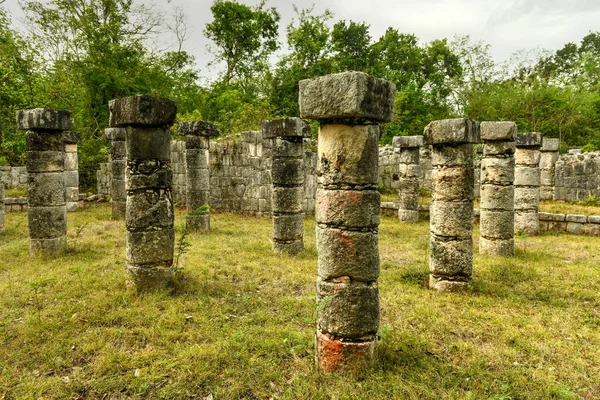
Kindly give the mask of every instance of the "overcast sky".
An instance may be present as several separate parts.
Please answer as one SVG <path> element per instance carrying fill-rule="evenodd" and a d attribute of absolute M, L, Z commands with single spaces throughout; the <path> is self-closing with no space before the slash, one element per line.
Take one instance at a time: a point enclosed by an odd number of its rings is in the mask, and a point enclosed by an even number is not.
<path fill-rule="evenodd" d="M 482 40 L 491 45 L 492 56 L 498 61 L 502 61 L 518 50 L 539 49 L 557 50 L 568 42 L 578 42 L 590 31 L 600 31 L 600 0 L 370 0 L 366 1 L 352 0 L 321 0 L 317 2 L 310 0 L 267 0 L 267 6 L 275 7 L 281 15 L 280 27 L 282 50 L 286 52 L 285 29 L 295 15 L 292 4 L 301 9 L 310 7 L 315 2 L 314 12 L 319 14 L 328 8 L 334 15 L 332 23 L 340 19 L 369 23 L 371 35 L 375 41 L 391 26 L 404 33 L 414 33 L 423 42 L 445 37 L 450 39 L 456 34 L 467 34 L 476 40 Z M 183 8 L 191 34 L 184 48 L 195 56 L 202 76 L 214 77 L 218 70 L 209 71 L 207 65 L 212 56 L 205 50 L 209 42 L 203 35 L 204 25 L 212 20 L 210 9 L 213 0 L 161 0 L 152 1 L 167 14 L 175 7 Z M 6 0 L 4 6 L 18 19 L 23 19 L 16 0 Z M 243 4 L 256 5 L 258 0 L 239 0 Z"/>

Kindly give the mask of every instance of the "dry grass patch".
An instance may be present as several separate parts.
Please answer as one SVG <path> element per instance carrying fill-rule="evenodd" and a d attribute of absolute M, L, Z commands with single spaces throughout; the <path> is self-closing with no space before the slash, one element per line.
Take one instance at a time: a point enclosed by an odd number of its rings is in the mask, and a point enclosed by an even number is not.
<path fill-rule="evenodd" d="M 70 251 L 58 258 L 31 257 L 28 253 L 26 213 L 8 214 L 6 229 L 0 236 L 0 398 L 201 398 L 212 395 L 214 399 L 283 399 L 496 398 L 596 398 L 600 396 L 600 297 L 599 238 L 549 234 L 518 239 L 518 256 L 508 259 L 475 256 L 475 281 L 468 292 L 461 294 L 436 293 L 426 289 L 427 270 L 428 222 L 403 226 L 394 218 L 384 218 L 380 229 L 382 335 L 377 362 L 357 376 L 322 376 L 314 369 L 315 293 L 316 259 L 314 219 L 305 223 L 306 250 L 296 257 L 274 255 L 270 249 L 271 219 L 213 213 L 211 233 L 189 235 L 190 249 L 182 258 L 173 291 L 139 296 L 124 287 L 125 224 L 110 219 L 110 207 L 104 205 L 69 214 Z M 176 224 L 180 228 L 184 215 L 178 211 Z"/>

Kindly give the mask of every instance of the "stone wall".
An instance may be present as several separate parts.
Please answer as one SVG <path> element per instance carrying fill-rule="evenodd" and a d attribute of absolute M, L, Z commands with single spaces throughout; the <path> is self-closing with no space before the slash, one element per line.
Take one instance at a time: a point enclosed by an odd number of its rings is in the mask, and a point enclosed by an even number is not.
<path fill-rule="evenodd" d="M 27 189 L 27 171 L 25 166 L 14 167 L 8 166 L 2 166 L 0 169 L 0 181 L 4 182 L 6 187 L 11 188 L 9 187 L 25 190 Z"/>
<path fill-rule="evenodd" d="M 393 146 L 387 145 L 379 146 L 379 169 L 378 186 L 390 190 L 397 191 L 399 188 L 399 166 L 398 153 L 395 152 Z"/>
<path fill-rule="evenodd" d="M 185 141 L 180 141 L 172 140 L 170 149 L 171 153 L 171 166 L 173 174 L 173 183 L 172 190 L 173 200 L 176 205 L 186 205 L 186 150 Z"/>
<path fill-rule="evenodd" d="M 580 234 L 594 236 L 600 236 L 600 216 L 590 216 L 575 214 L 547 213 L 539 212 L 540 230 L 543 231 L 566 232 L 574 234 Z"/>
<path fill-rule="evenodd" d="M 554 196 L 555 200 L 570 201 L 581 201 L 593 196 L 600 199 L 600 182 L 598 175 L 600 172 L 600 151 L 580 154 L 561 154 L 555 165 L 555 179 Z"/>
<path fill-rule="evenodd" d="M 96 171 L 97 181 L 97 192 L 98 196 L 107 198 L 110 197 L 111 193 L 112 173 L 112 169 L 109 156 L 109 162 L 100 164 L 100 169 Z"/>

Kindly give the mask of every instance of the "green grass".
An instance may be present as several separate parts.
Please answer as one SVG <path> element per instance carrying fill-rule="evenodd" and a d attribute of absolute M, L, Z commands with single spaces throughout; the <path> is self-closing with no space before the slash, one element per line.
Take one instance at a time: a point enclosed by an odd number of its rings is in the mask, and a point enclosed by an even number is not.
<path fill-rule="evenodd" d="M 21 197 L 25 197 L 27 195 L 27 191 L 25 189 L 21 189 L 13 187 L 9 187 L 5 189 L 5 198 Z"/>
<path fill-rule="evenodd" d="M 213 213 L 211 233 L 189 235 L 190 249 L 182 258 L 174 292 L 138 295 L 125 286 L 125 224 L 110 220 L 110 208 L 105 204 L 69 214 L 70 251 L 58 258 L 29 256 L 25 213 L 7 214 L 6 230 L 0 237 L 0 399 L 58 398 L 89 399 L 161 398 L 268 399 L 428 399 L 563 399 L 600 397 L 600 238 L 551 234 L 517 239 L 518 256 L 507 259 L 475 255 L 474 282 L 468 293 L 456 294 L 437 293 L 426 289 L 428 222 L 403 226 L 393 218 L 383 218 L 380 231 L 381 275 L 381 339 L 375 364 L 356 376 L 320 375 L 314 367 L 315 295 L 316 260 L 314 219 L 305 223 L 306 250 L 296 257 L 274 255 L 270 249 L 271 219 Z M 180 228 L 183 215 L 178 211 L 176 224 Z"/>

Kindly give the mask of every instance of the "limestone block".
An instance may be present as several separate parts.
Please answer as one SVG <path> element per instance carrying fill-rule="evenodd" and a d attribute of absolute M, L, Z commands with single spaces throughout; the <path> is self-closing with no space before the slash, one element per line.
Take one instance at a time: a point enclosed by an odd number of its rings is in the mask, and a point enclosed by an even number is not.
<path fill-rule="evenodd" d="M 65 171 L 64 174 L 64 186 L 67 187 L 78 187 L 79 185 L 79 175 L 77 170 L 73 171 Z"/>
<path fill-rule="evenodd" d="M 26 165 L 28 173 L 55 172 L 61 172 L 64 170 L 65 160 L 65 153 L 61 151 L 26 151 Z"/>
<path fill-rule="evenodd" d="M 566 221 L 569 222 L 584 223 L 588 222 L 588 219 L 586 215 L 574 214 L 567 214 L 566 217 Z"/>
<path fill-rule="evenodd" d="M 430 228 L 432 233 L 438 236 L 449 237 L 471 237 L 473 230 L 473 203 L 469 201 L 461 202 L 437 201 L 432 201 L 430 212 Z"/>
<path fill-rule="evenodd" d="M 66 219 L 66 209 L 64 205 L 58 206 L 41 207 L 37 206 L 28 208 L 28 222 L 30 239 L 46 239 L 64 237 L 66 233 L 67 220 Z"/>
<path fill-rule="evenodd" d="M 354 231 L 330 228 L 322 228 L 317 225 L 316 232 L 317 236 L 318 268 L 319 277 L 324 280 L 330 280 L 342 276 L 348 276 L 354 281 L 369 282 L 377 280 L 380 270 L 379 266 L 378 237 L 377 233 Z"/>
<path fill-rule="evenodd" d="M 145 95 L 138 95 L 109 101 L 109 123 L 111 127 L 132 126 L 171 126 L 175 121 L 177 108 L 174 102 L 168 99 L 161 98 Z M 166 149 L 170 148 L 167 144 Z M 161 152 L 164 149 L 160 148 Z"/>
<path fill-rule="evenodd" d="M 460 167 L 462 166 L 472 168 L 474 159 L 473 150 L 473 146 L 470 144 L 461 144 L 463 145 L 449 146 L 439 146 L 432 154 L 432 166 L 434 167 L 438 166 L 449 167 Z"/>
<path fill-rule="evenodd" d="M 63 141 L 61 132 L 47 131 L 30 131 L 32 130 L 26 132 L 26 151 L 39 151 L 44 152 L 48 151 L 55 152 L 64 152 L 65 148 L 65 145 Z"/>
<path fill-rule="evenodd" d="M 118 141 L 116 140 L 111 143 L 111 157 L 113 162 L 115 161 L 122 160 L 126 158 L 126 146 L 125 141 Z"/>
<path fill-rule="evenodd" d="M 127 133 L 126 148 L 128 160 L 151 160 L 170 161 L 170 132 L 167 126 L 159 127 L 143 127 L 127 126 Z"/>
<path fill-rule="evenodd" d="M 399 209 L 398 212 L 398 217 L 400 221 L 404 222 L 415 223 L 419 221 L 419 213 L 417 210 L 403 209 Z"/>
<path fill-rule="evenodd" d="M 420 158 L 418 149 L 404 149 L 400 151 L 400 152 L 397 159 L 398 163 L 402 164 L 419 164 L 419 160 Z M 418 166 L 420 171 L 420 167 L 417 165 Z"/>
<path fill-rule="evenodd" d="M 514 186 L 540 186 L 540 172 L 539 168 L 531 167 L 517 166 L 515 169 L 515 177 Z"/>
<path fill-rule="evenodd" d="M 400 164 L 398 170 L 399 176 L 405 178 L 418 177 L 420 173 L 420 168 L 418 164 L 414 163 L 415 164 Z"/>
<path fill-rule="evenodd" d="M 514 202 L 515 206 L 515 210 L 537 210 L 539 206 L 539 188 L 519 187 L 515 189 L 515 197 Z"/>
<path fill-rule="evenodd" d="M 584 224 L 582 223 L 572 222 L 568 222 L 566 227 L 566 231 L 569 233 L 576 234 L 583 234 L 584 228 Z"/>
<path fill-rule="evenodd" d="M 317 326 L 319 331 L 323 333 L 329 333 L 346 338 L 358 339 L 376 333 L 379 325 L 379 303 L 377 283 L 352 282 L 348 283 L 335 283 L 317 279 L 317 308 L 321 302 L 327 302 L 327 307 L 322 307 L 318 315 Z"/>
<path fill-rule="evenodd" d="M 480 181 L 484 183 L 492 183 L 500 185 L 512 185 L 515 179 L 515 166 L 513 158 L 484 158 L 481 162 L 481 174 Z"/>
<path fill-rule="evenodd" d="M 199 189 L 205 189 L 205 190 L 210 188 L 210 169 L 187 169 L 187 175 L 188 189 L 196 190 Z"/>
<path fill-rule="evenodd" d="M 541 147 L 541 151 L 544 152 L 557 152 L 559 151 L 560 143 L 560 139 L 558 138 L 543 138 Z"/>
<path fill-rule="evenodd" d="M 124 179 L 126 171 L 126 166 L 127 162 L 124 160 L 114 160 L 110 163 L 111 165 L 111 169 L 112 179 Z"/>
<path fill-rule="evenodd" d="M 430 242 L 430 270 L 432 274 L 437 277 L 452 277 L 456 280 L 463 280 L 469 281 L 472 274 L 473 245 L 471 237 L 459 240 L 447 239 L 431 235 Z"/>
<path fill-rule="evenodd" d="M 515 210 L 515 234 L 524 233 L 530 235 L 535 235 L 539 233 L 539 222 L 538 215 L 537 211 L 533 212 L 525 211 L 519 211 Z"/>
<path fill-rule="evenodd" d="M 493 239 L 491 240 L 484 237 L 480 237 L 479 242 L 479 253 L 484 254 L 496 256 L 510 256 L 514 255 L 514 238 L 506 239 Z"/>
<path fill-rule="evenodd" d="M 265 139 L 280 138 L 310 138 L 312 134 L 309 125 L 299 118 L 285 118 L 283 119 L 271 120 L 263 121 L 262 126 L 262 134 Z"/>
<path fill-rule="evenodd" d="M 189 215 L 189 213 L 186 217 L 186 229 L 193 232 L 202 231 L 206 231 L 210 230 L 210 214 L 196 215 Z"/>
<path fill-rule="evenodd" d="M 272 174 L 272 181 L 274 185 L 302 185 L 304 182 L 303 158 L 279 157 L 273 157 L 273 163 L 271 172 Z"/>
<path fill-rule="evenodd" d="M 57 172 L 50 173 L 41 173 L 29 174 L 28 179 L 28 203 L 30 207 L 45 206 L 64 206 L 65 202 L 65 189 L 63 173 Z"/>
<path fill-rule="evenodd" d="M 516 146 L 514 141 L 507 142 L 503 142 L 499 141 L 500 142 L 491 141 L 493 142 L 486 142 L 483 146 L 483 157 L 496 156 L 512 156 L 516 150 Z"/>
<path fill-rule="evenodd" d="M 432 177 L 434 188 L 432 195 L 433 198 L 437 200 L 473 200 L 474 192 L 474 172 L 472 168 L 455 167 L 453 168 L 435 168 L 432 172 Z"/>
<path fill-rule="evenodd" d="M 161 189 L 165 190 L 167 189 L 171 189 L 173 177 L 171 169 L 163 165 L 161 168 L 147 171 L 143 168 L 136 171 L 129 168 L 126 171 L 125 180 L 127 191 L 150 189 L 148 190 Z M 147 173 L 141 173 L 142 171 Z"/>
<path fill-rule="evenodd" d="M 517 127 L 515 123 L 508 121 L 492 122 L 485 121 L 481 123 L 480 127 L 481 135 L 481 139 L 485 141 L 513 141 L 514 137 L 517 132 Z"/>
<path fill-rule="evenodd" d="M 542 137 L 541 133 L 535 132 L 531 133 L 517 133 L 515 137 L 516 147 L 535 147 L 540 148 L 542 145 Z"/>
<path fill-rule="evenodd" d="M 463 118 L 457 118 L 455 119 L 451 119 L 432 121 L 425 127 L 424 134 L 424 142 L 429 145 L 452 144 L 459 144 L 480 143 L 480 134 L 479 123 L 475 121 Z"/>
<path fill-rule="evenodd" d="M 162 230 L 137 232 L 131 231 L 127 231 L 127 260 L 129 265 L 136 264 L 138 265 L 164 263 L 172 263 L 174 248 L 174 229 L 164 229 Z"/>
<path fill-rule="evenodd" d="M 412 194 L 410 195 L 405 195 L 399 196 L 398 203 L 399 209 L 406 210 L 418 210 L 418 195 L 416 194 Z"/>
<path fill-rule="evenodd" d="M 274 187 L 272 191 L 272 211 L 276 213 L 298 213 L 302 212 L 302 187 Z"/>
<path fill-rule="evenodd" d="M 415 136 L 394 136 L 392 142 L 395 149 L 415 148 L 419 148 L 423 146 L 424 142 L 422 135 L 417 135 Z"/>
<path fill-rule="evenodd" d="M 279 157 L 304 157 L 304 152 L 303 147 L 301 142 L 286 140 L 288 139 L 275 138 L 274 140 L 273 153 L 275 158 L 275 154 Z"/>
<path fill-rule="evenodd" d="M 198 136 L 215 137 L 219 134 L 216 126 L 212 123 L 204 121 L 190 121 L 188 122 L 179 122 L 178 127 L 178 134 L 184 136 L 190 135 L 194 136 Z"/>
<path fill-rule="evenodd" d="M 496 185 L 482 184 L 480 188 L 481 193 L 480 208 L 490 210 L 502 210 L 509 211 L 514 210 L 514 186 L 510 185 L 504 186 Z"/>
<path fill-rule="evenodd" d="M 276 215 L 273 216 L 273 239 L 277 241 L 287 241 L 302 240 L 304 228 L 304 213 L 296 213 L 298 214 Z"/>
<path fill-rule="evenodd" d="M 304 244 L 302 239 L 295 240 L 289 241 L 282 242 L 284 241 L 273 241 L 273 250 L 278 253 L 283 253 L 296 254 L 304 250 Z"/>
<path fill-rule="evenodd" d="M 108 140 L 113 141 L 125 141 L 126 139 L 126 129 L 124 128 L 105 128 L 105 136 Z"/>
<path fill-rule="evenodd" d="M 323 185 L 338 185 L 342 184 L 361 185 L 376 185 L 378 178 L 378 157 L 379 127 L 375 125 L 357 125 L 327 124 L 320 126 L 319 133 L 318 155 L 319 163 L 319 183 Z"/>
<path fill-rule="evenodd" d="M 511 239 L 514 235 L 514 211 L 497 211 L 481 210 L 480 217 L 480 228 L 481 236 L 490 239 Z"/>
<path fill-rule="evenodd" d="M 62 131 L 72 129 L 72 119 L 71 112 L 63 110 L 51 110 L 40 108 L 35 109 L 21 110 L 17 111 L 16 118 L 18 129 L 23 130 L 55 130 Z"/>
<path fill-rule="evenodd" d="M 158 191 L 151 191 L 147 190 L 128 195 L 126 199 L 126 225 L 128 230 L 144 230 L 149 228 L 153 229 L 172 228 L 174 215 L 172 200 L 170 196 L 166 196 Z"/>
<path fill-rule="evenodd" d="M 588 222 L 591 223 L 596 224 L 600 224 L 600 216 L 588 216 Z"/>
<path fill-rule="evenodd" d="M 78 143 L 82 140 L 82 137 L 80 132 L 67 131 L 63 132 L 62 133 L 62 138 L 64 143 L 68 145 L 76 145 Z M 75 146 L 75 150 L 77 147 Z"/>
<path fill-rule="evenodd" d="M 64 156 L 64 170 L 67 171 L 73 171 L 77 173 L 78 169 L 78 156 L 76 152 L 74 153 L 70 152 L 66 152 Z"/>
<path fill-rule="evenodd" d="M 336 119 L 364 119 L 382 122 L 388 122 L 392 120 L 396 90 L 395 85 L 382 79 L 376 78 L 361 72 L 344 72 L 301 81 L 299 83 L 299 99 L 300 117 L 319 120 Z"/>
<path fill-rule="evenodd" d="M 519 148 L 515 154 L 515 162 L 517 165 L 538 166 L 539 168 L 539 164 L 541 157 L 541 153 L 538 149 L 528 148 Z"/>
<path fill-rule="evenodd" d="M 62 252 L 66 247 L 67 242 L 66 235 L 63 235 L 58 237 L 52 238 L 41 238 L 43 239 L 30 238 L 30 253 L 35 254 L 56 254 Z"/>
<path fill-rule="evenodd" d="M 591 236 L 596 236 L 600 235 L 600 225 L 599 225 L 595 223 L 588 223 L 583 225 L 583 234 Z"/>
<path fill-rule="evenodd" d="M 316 214 L 317 222 L 334 226 L 340 226 L 358 228 L 376 228 L 380 222 L 380 193 L 376 190 L 367 190 L 363 191 L 349 190 L 317 190 L 316 205 Z"/>

